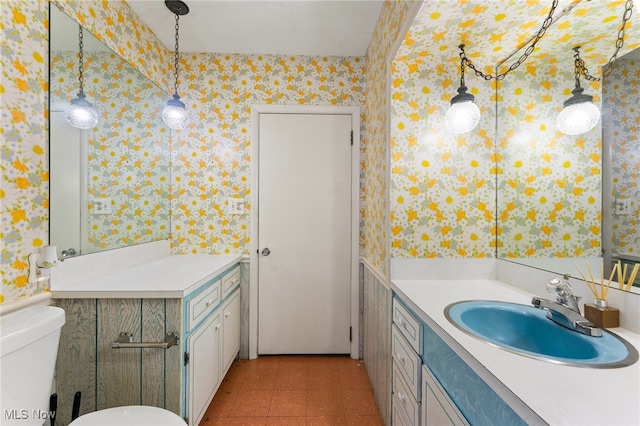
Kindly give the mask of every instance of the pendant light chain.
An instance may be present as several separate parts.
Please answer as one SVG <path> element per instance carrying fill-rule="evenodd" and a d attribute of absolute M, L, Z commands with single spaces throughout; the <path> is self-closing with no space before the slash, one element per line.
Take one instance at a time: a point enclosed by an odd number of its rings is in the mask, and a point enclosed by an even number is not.
<path fill-rule="evenodd" d="M 177 94 L 178 92 L 179 67 L 179 14 L 175 13 L 175 31 L 176 29 L 175 36 L 175 55 L 174 72 L 175 82 L 174 89 L 174 93 Z"/>
<path fill-rule="evenodd" d="M 577 49 L 576 51 L 576 72 L 579 72 L 586 79 L 590 81 L 601 81 L 603 77 L 609 76 L 613 70 L 615 61 L 620 50 L 624 44 L 625 27 L 630 18 L 631 18 L 633 6 L 633 0 L 627 0 L 625 4 L 625 11 L 622 19 L 622 23 L 617 35 L 616 44 L 615 42 L 616 49 L 606 65 L 604 67 L 602 77 L 595 77 L 590 74 L 583 60 L 579 56 Z"/>
<path fill-rule="evenodd" d="M 465 65 L 474 71 L 475 75 L 483 78 L 488 81 L 494 79 L 498 81 L 503 80 L 508 73 L 518 68 L 523 63 L 524 63 L 534 50 L 536 45 L 546 32 L 549 27 L 553 22 L 553 15 L 558 5 L 559 0 L 554 0 L 547 16 L 538 32 L 531 43 L 517 61 L 512 64 L 505 72 L 497 75 L 486 74 L 476 68 L 476 67 L 466 55 L 464 51 L 464 45 L 459 46 L 461 50 L 460 57 L 462 58 L 463 66 Z"/>
<path fill-rule="evenodd" d="M 461 71 L 460 86 L 466 87 L 464 74 L 465 70 L 465 59 L 464 48 L 464 44 L 461 44 L 459 47 L 461 51 L 459 55 L 461 59 L 461 66 L 460 64 Z"/>
<path fill-rule="evenodd" d="M 83 73 L 83 30 L 81 25 L 79 25 L 79 89 L 80 93 L 83 93 L 83 84 L 84 80 Z"/>

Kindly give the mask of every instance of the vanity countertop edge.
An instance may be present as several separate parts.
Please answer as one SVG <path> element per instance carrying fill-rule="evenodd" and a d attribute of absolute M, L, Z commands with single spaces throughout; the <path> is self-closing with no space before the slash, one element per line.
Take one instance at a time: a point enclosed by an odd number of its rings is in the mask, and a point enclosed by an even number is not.
<path fill-rule="evenodd" d="M 452 303 L 467 300 L 496 300 L 531 305 L 532 294 L 494 279 L 456 280 L 393 279 L 391 287 L 429 327 L 436 326 L 436 333 L 443 334 L 447 343 L 453 342 L 452 349 L 466 361 L 470 355 L 486 370 L 477 372 L 504 399 L 509 403 L 516 397 L 548 424 L 561 425 L 640 425 L 640 361 L 628 367 L 609 369 L 597 369 L 555 364 L 518 355 L 490 345 L 463 332 L 448 321 L 444 314 L 445 307 Z M 640 335 L 622 328 L 614 328 L 609 330 L 630 342 L 635 348 L 640 348 Z"/>
<path fill-rule="evenodd" d="M 51 289 L 52 298 L 56 299 L 81 298 L 184 298 L 210 280 L 223 273 L 242 260 L 242 255 L 168 255 L 118 272 L 86 280 L 66 286 L 62 285 Z"/>

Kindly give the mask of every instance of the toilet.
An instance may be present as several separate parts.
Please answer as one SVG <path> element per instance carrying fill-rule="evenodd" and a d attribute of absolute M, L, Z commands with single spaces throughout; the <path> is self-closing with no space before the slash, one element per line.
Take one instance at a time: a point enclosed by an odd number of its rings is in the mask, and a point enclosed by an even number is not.
<path fill-rule="evenodd" d="M 65 314 L 62 308 L 51 306 L 32 306 L 0 317 L 0 369 L 1 373 L 0 424 L 8 426 L 43 426 L 49 415 L 49 400 L 51 392 L 61 329 L 65 322 Z M 119 425 L 124 426 L 185 426 L 186 422 L 176 414 L 162 408 L 146 406 L 126 406 L 106 409 L 82 415 L 69 424 L 79 426 Z"/>

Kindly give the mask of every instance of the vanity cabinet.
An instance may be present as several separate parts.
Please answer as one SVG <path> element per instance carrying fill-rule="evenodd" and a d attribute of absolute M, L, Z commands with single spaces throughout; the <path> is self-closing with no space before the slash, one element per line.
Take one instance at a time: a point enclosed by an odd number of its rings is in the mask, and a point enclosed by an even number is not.
<path fill-rule="evenodd" d="M 394 294 L 392 308 L 392 425 L 439 425 L 498 424 L 521 425 L 526 424 L 500 396 L 463 360 L 457 354 L 432 328 L 403 301 L 400 295 Z"/>
<path fill-rule="evenodd" d="M 420 425 L 421 385 L 421 360 L 422 340 L 421 327 L 419 321 L 400 303 L 398 299 L 394 298 L 392 304 L 392 421 L 394 425 Z"/>
<path fill-rule="evenodd" d="M 240 267 L 236 263 L 198 285 L 182 297 L 158 297 L 158 292 L 150 291 L 148 297 L 56 298 L 55 303 L 66 311 L 66 322 L 62 330 L 56 368 L 56 391 L 58 395 L 57 425 L 65 426 L 71 418 L 71 409 L 74 393 L 81 392 L 80 414 L 121 405 L 147 405 L 165 408 L 185 418 L 190 425 L 198 424 L 239 350 L 240 340 Z M 167 348 L 112 348 L 120 333 L 129 333 L 131 342 L 163 342 L 171 332 L 179 336 L 178 344 Z"/>

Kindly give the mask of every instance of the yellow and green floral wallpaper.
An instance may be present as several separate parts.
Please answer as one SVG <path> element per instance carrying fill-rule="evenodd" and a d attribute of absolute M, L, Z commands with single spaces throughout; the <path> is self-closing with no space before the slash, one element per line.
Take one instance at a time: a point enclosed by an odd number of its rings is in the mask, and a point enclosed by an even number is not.
<path fill-rule="evenodd" d="M 361 221 L 362 225 L 361 242 L 364 257 L 384 274 L 388 274 L 386 261 L 389 255 L 387 228 L 388 224 L 388 192 L 387 183 L 389 150 L 387 136 L 389 99 L 388 101 L 389 86 L 387 76 L 389 56 L 398 38 L 403 36 L 400 31 L 413 16 L 410 12 L 415 3 L 404 1 L 391 1 L 383 4 L 367 53 L 367 65 L 365 75 L 365 86 L 366 90 L 365 103 L 367 112 L 361 169 Z"/>
<path fill-rule="evenodd" d="M 250 200 L 251 104 L 328 105 L 362 105 L 364 101 L 364 58 L 352 57 L 288 56 L 284 55 L 206 54 L 183 54 L 181 97 L 196 120 L 189 128 L 178 132 L 173 145 L 172 178 L 172 191 L 175 197 L 172 208 L 171 231 L 173 246 L 178 253 L 248 253 L 249 241 L 249 215 L 227 215 L 226 210 L 226 198 L 243 198 L 249 214 L 251 210 Z"/>
<path fill-rule="evenodd" d="M 0 83 L 1 106 L 0 111 L 1 153 L 0 164 L 1 180 L 0 187 L 1 219 L 0 238 L 2 245 L 0 256 L 2 287 L 0 302 L 6 301 L 43 291 L 28 283 L 28 255 L 48 242 L 48 153 L 47 142 L 48 134 L 47 103 L 48 77 L 48 11 L 46 2 L 29 1 L 15 2 L 0 2 L 0 30 L 2 34 L 1 60 L 2 76 Z"/>
<path fill-rule="evenodd" d="M 616 214 L 615 206 L 611 206 L 613 213 L 613 246 L 618 254 L 636 256 L 640 256 L 640 73 L 640 59 L 622 59 L 616 63 L 611 75 L 604 80 L 603 89 L 603 105 L 607 106 L 606 112 L 612 128 L 611 154 L 612 168 L 612 191 L 611 198 L 613 202 L 621 201 L 628 204 L 628 211 L 624 214 Z"/>

